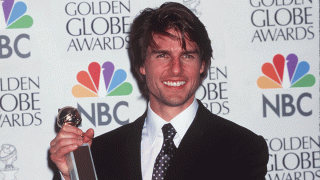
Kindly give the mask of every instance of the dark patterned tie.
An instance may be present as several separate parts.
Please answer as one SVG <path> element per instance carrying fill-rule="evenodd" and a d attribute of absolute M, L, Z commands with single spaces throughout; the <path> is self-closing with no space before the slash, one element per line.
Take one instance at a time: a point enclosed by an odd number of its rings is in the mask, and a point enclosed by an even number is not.
<path fill-rule="evenodd" d="M 173 126 L 169 123 L 167 124 L 165 124 L 162 128 L 164 139 L 162 147 L 159 154 L 158 155 L 155 162 L 153 171 L 152 180 L 160 180 L 164 179 L 165 176 L 168 168 L 170 165 L 170 161 L 174 155 L 176 151 L 177 148 L 176 147 L 174 144 L 173 139 L 176 133 L 176 132 Z"/>

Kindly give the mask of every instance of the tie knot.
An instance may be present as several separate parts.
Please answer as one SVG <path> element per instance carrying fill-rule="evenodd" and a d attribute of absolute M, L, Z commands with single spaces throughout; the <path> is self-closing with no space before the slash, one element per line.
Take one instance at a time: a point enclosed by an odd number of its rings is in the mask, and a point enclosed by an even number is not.
<path fill-rule="evenodd" d="M 176 133 L 176 131 L 172 125 L 171 123 L 167 123 L 169 124 L 165 124 L 162 128 L 163 136 L 164 136 L 164 140 L 173 140 L 174 137 Z"/>

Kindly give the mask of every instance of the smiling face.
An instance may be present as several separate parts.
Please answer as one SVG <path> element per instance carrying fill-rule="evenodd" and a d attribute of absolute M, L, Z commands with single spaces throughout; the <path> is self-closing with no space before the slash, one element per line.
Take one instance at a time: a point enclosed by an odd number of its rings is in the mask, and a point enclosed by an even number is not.
<path fill-rule="evenodd" d="M 197 89 L 201 81 L 200 79 L 200 75 L 204 70 L 204 62 L 201 62 L 198 48 L 196 44 L 186 39 L 186 49 L 183 49 L 179 38 L 180 34 L 173 30 L 166 31 L 174 36 L 170 37 L 154 33 L 153 38 L 156 44 L 156 47 L 149 46 L 147 50 L 145 63 L 140 69 L 140 73 L 146 76 L 146 81 L 149 92 L 150 105 L 153 110 L 164 106 L 177 107 L 181 107 L 183 110 L 189 106 L 193 101 Z"/>

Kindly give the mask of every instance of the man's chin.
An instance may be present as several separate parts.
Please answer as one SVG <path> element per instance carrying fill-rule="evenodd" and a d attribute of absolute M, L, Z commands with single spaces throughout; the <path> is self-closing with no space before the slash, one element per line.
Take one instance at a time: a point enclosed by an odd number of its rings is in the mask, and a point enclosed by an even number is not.
<path fill-rule="evenodd" d="M 168 106 L 172 107 L 176 107 L 185 105 L 190 98 L 184 98 L 186 99 L 182 98 L 170 98 L 166 99 L 162 99 L 162 103 L 163 103 Z"/>

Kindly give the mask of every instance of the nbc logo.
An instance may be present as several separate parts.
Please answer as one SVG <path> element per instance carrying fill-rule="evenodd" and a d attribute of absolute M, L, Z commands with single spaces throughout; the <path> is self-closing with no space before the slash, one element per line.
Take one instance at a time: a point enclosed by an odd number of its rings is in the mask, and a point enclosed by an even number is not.
<path fill-rule="evenodd" d="M 262 65 L 262 71 L 265 76 L 260 76 L 257 81 L 258 88 L 265 89 L 287 88 L 306 87 L 312 87 L 315 83 L 315 77 L 311 74 L 307 74 L 310 69 L 310 64 L 305 61 L 299 62 L 297 55 L 293 54 L 289 54 L 286 58 L 280 54 L 276 54 L 273 59 L 273 64 L 268 62 Z M 287 60 L 287 63 L 284 61 Z"/>
<path fill-rule="evenodd" d="M 75 85 L 72 89 L 72 93 L 74 97 L 78 98 L 89 97 L 98 97 L 113 96 L 117 96 L 128 95 L 132 93 L 133 88 L 131 84 L 125 81 L 127 77 L 127 73 L 122 69 L 115 70 L 113 63 L 109 62 L 105 62 L 102 66 L 102 70 L 100 65 L 96 62 L 92 62 L 88 67 L 88 72 L 84 71 L 80 71 L 77 75 L 77 80 L 80 84 Z M 104 81 L 101 81 L 100 85 L 100 77 L 102 76 L 104 77 Z M 105 88 L 102 86 L 105 85 Z"/>
<path fill-rule="evenodd" d="M 0 10 L 0 30 L 7 29 L 27 28 L 31 27 L 33 23 L 33 20 L 31 16 L 25 14 L 27 10 L 27 7 L 25 3 L 20 1 L 15 3 L 14 4 L 14 0 L 0 0 L 0 5 L 1 3 Z"/>

